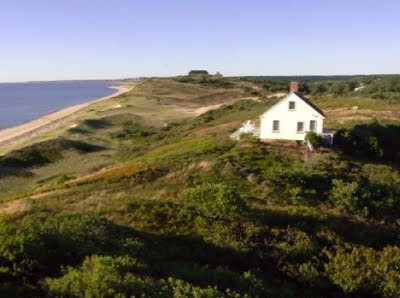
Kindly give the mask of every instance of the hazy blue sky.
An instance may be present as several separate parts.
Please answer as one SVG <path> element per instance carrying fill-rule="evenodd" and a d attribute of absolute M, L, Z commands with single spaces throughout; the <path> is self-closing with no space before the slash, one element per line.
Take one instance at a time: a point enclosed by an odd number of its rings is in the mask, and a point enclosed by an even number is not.
<path fill-rule="evenodd" d="M 191 69 L 207 69 L 213 72 L 218 70 L 227 75 L 281 75 L 304 74 L 400 73 L 400 0 L 394 0 L 168 0 L 0 0 L 0 81 L 50 80 L 55 79 L 88 79 L 181 74 Z"/>

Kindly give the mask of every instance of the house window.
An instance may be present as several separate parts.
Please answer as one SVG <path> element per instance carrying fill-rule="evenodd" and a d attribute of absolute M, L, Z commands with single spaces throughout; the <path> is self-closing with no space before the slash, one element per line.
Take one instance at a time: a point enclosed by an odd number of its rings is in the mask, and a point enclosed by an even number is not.
<path fill-rule="evenodd" d="M 297 133 L 302 133 L 304 130 L 304 122 L 297 122 Z"/>
<path fill-rule="evenodd" d="M 315 131 L 316 129 L 316 121 L 314 120 L 310 120 L 310 126 L 309 130 L 311 131 Z"/>
<path fill-rule="evenodd" d="M 295 109 L 295 102 L 294 101 L 290 101 L 289 104 L 289 111 L 294 111 Z"/>
<path fill-rule="evenodd" d="M 274 120 L 273 123 L 273 132 L 279 132 L 279 123 L 280 125 L 279 120 Z"/>

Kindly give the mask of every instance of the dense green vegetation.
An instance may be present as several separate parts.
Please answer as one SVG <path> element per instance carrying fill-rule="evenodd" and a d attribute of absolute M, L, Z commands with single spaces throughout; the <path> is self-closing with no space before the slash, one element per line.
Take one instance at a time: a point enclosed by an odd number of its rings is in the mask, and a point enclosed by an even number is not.
<path fill-rule="evenodd" d="M 397 123 L 368 122 L 351 125 L 339 131 L 335 148 L 324 148 L 317 137 L 311 133 L 308 137 L 318 150 L 309 155 L 304 145 L 289 142 L 263 143 L 250 137 L 237 141 L 230 140 L 228 136 L 242 121 L 255 118 L 276 100 L 264 98 L 259 84 L 234 79 L 225 92 L 229 92 L 241 85 L 244 98 L 257 89 L 261 95 L 259 100 L 239 100 L 193 118 L 187 118 L 156 125 L 151 117 L 139 116 L 122 111 L 118 114 L 88 119 L 69 129 L 62 138 L 29 146 L 2 157 L 0 163 L 1 169 L 15 170 L 0 179 L 39 179 L 40 172 L 63 163 L 71 155 L 88 160 L 94 156 L 114 165 L 72 177 L 63 168 L 55 179 L 42 179 L 30 189 L 13 193 L 0 208 L 4 215 L 0 220 L 0 296 L 9 297 L 330 297 L 398 297 L 400 293 L 400 172 L 398 168 L 400 145 L 396 137 L 400 128 Z M 167 93 L 160 81 L 148 81 L 134 96 L 148 95 L 160 100 L 160 104 L 179 102 L 195 88 L 221 89 L 225 87 L 192 82 L 178 82 L 174 79 L 166 82 L 178 84 L 173 95 Z M 191 97 L 190 103 L 211 102 L 210 97 Z M 332 95 L 321 95 L 325 101 Z"/>
<path fill-rule="evenodd" d="M 381 75 L 365 76 L 360 75 L 356 76 L 314 76 L 262 77 L 241 77 L 242 80 L 254 82 L 262 85 L 268 90 L 272 92 L 283 91 L 288 91 L 288 82 L 293 81 L 299 81 L 301 84 L 300 91 L 304 93 L 316 96 L 332 95 L 335 96 L 347 96 L 355 93 L 360 96 L 393 101 L 400 101 L 400 75 Z M 357 91 L 354 90 L 359 87 L 362 87 Z"/>
<path fill-rule="evenodd" d="M 400 127 L 396 125 L 382 125 L 377 122 L 375 122 L 368 124 L 357 125 L 349 129 L 344 129 L 338 130 L 335 140 L 336 146 L 349 154 L 361 156 L 373 160 L 381 161 L 384 160 L 394 163 L 398 165 L 400 161 L 400 141 L 398 137 L 400 134 Z"/>
<path fill-rule="evenodd" d="M 187 83 L 198 84 L 204 86 L 213 87 L 228 88 L 232 88 L 234 85 L 230 80 L 221 78 L 203 77 L 199 78 L 187 77 L 181 77 L 175 80 L 179 81 L 177 82 L 183 83 Z"/>

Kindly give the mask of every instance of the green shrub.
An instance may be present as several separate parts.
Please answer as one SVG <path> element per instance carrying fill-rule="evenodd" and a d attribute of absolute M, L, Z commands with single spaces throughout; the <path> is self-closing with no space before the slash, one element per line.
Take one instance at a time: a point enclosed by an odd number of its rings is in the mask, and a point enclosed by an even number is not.
<path fill-rule="evenodd" d="M 254 83 L 260 85 L 266 90 L 270 92 L 277 92 L 282 91 L 287 92 L 288 90 L 288 83 L 285 82 L 280 80 L 272 80 L 268 78 L 260 77 L 241 77 L 240 80 L 245 81 L 253 82 Z"/>
<path fill-rule="evenodd" d="M 285 266 L 284 271 L 290 275 L 296 278 L 301 282 L 307 284 L 314 285 L 318 285 L 322 284 L 322 280 L 323 276 L 318 267 L 317 267 L 310 261 L 306 261 L 308 262 L 297 264 L 298 263 L 292 264 L 290 264 L 290 263 Z"/>
<path fill-rule="evenodd" d="M 323 141 L 322 137 L 318 135 L 314 132 L 308 132 L 306 135 L 305 139 L 310 142 L 313 147 L 315 148 L 319 148 L 323 146 Z"/>
<path fill-rule="evenodd" d="M 256 241 L 260 238 L 264 236 L 264 229 L 261 228 L 251 223 L 239 221 L 237 219 L 233 218 L 223 220 L 223 219 L 218 220 L 210 218 L 206 218 L 199 216 L 194 219 L 194 223 L 197 234 L 201 236 L 207 243 L 211 243 L 217 247 L 228 248 L 235 252 L 244 253 L 249 253 L 260 244 Z"/>
<path fill-rule="evenodd" d="M 383 160 L 381 159 L 398 163 L 400 160 L 400 141 L 398 137 L 400 131 L 400 127 L 396 125 L 382 125 L 377 122 L 369 124 L 357 125 L 350 129 L 339 129 L 335 135 L 335 146 L 337 147 L 347 154 L 354 156 L 359 156 L 379 160 Z"/>
<path fill-rule="evenodd" d="M 59 271 L 61 265 L 66 265 L 73 264 L 80 261 L 87 255 L 103 252 L 111 251 L 115 251 L 115 247 L 120 245 L 124 238 L 119 238 L 115 226 L 102 218 L 97 216 L 76 214 L 61 213 L 46 219 L 36 216 L 27 217 L 18 224 L 9 222 L 4 220 L 0 222 L 0 266 L 2 270 L 11 276 L 21 277 L 24 276 L 33 276 L 43 274 L 53 274 Z"/>
<path fill-rule="evenodd" d="M 204 288 L 194 286 L 187 282 L 173 278 L 169 278 L 166 286 L 163 287 L 164 291 L 169 292 L 171 296 L 169 297 L 180 298 L 217 298 L 224 297 L 223 293 L 219 292 L 217 288 L 208 286 Z"/>
<path fill-rule="evenodd" d="M 279 250 L 286 260 L 290 261 L 301 262 L 305 261 L 311 258 L 315 253 L 318 248 L 310 236 L 306 233 L 302 231 L 292 228 L 288 228 L 284 232 L 280 232 L 275 245 Z"/>
<path fill-rule="evenodd" d="M 46 278 L 46 286 L 48 295 L 52 297 L 90 298 L 105 297 L 182 297 L 191 297 L 195 298 L 200 297 L 241 297 L 237 293 L 228 289 L 222 292 L 218 290 L 216 286 L 196 286 L 188 282 L 178 279 L 170 277 L 165 280 L 158 281 L 136 276 L 143 270 L 143 264 L 135 259 L 127 256 L 118 257 L 102 256 L 92 256 L 85 259 L 82 265 L 78 268 L 68 267 L 60 278 Z"/>
<path fill-rule="evenodd" d="M 141 270 L 143 266 L 140 262 L 133 258 L 125 256 L 120 257 L 100 256 L 92 256 L 85 259 L 82 265 L 78 268 L 69 267 L 65 270 L 64 275 L 58 278 L 47 278 L 46 282 L 49 295 L 53 297 L 74 297 L 78 298 L 83 297 L 87 298 L 104 297 L 144 297 L 165 296 L 151 283 L 135 276 L 132 272 Z"/>
<path fill-rule="evenodd" d="M 121 140 L 125 140 L 132 139 L 145 141 L 144 140 L 150 141 L 148 140 L 152 139 L 149 137 L 156 135 L 156 134 L 160 134 L 161 130 L 157 128 L 149 126 L 145 126 L 138 122 L 130 124 L 126 125 L 123 125 L 123 129 L 119 131 L 111 133 L 111 138 Z"/>
<path fill-rule="evenodd" d="M 10 276 L 19 277 L 26 275 L 33 271 L 38 270 L 47 264 L 47 259 L 48 253 L 44 245 L 44 239 L 41 226 L 29 220 L 25 220 L 19 225 L 14 224 L 3 219 L 0 223 L 0 264 L 1 272 L 9 274 Z"/>
<path fill-rule="evenodd" d="M 264 280 L 251 271 L 241 272 L 236 272 L 223 267 L 211 268 L 208 266 L 201 266 L 197 264 L 177 262 L 161 264 L 162 271 L 169 276 L 175 276 L 186 281 L 202 287 L 209 286 L 213 287 L 216 286 L 221 290 L 233 290 L 243 294 L 247 294 L 251 297 L 267 297 L 269 293 L 269 289 L 266 289 Z"/>
<path fill-rule="evenodd" d="M 365 295 L 369 295 L 373 294 L 378 296 L 387 297 L 399 297 L 400 293 L 400 279 L 399 275 L 400 265 L 400 249 L 397 247 L 389 247 L 384 247 L 383 251 L 377 251 L 370 248 L 366 248 L 362 247 L 354 248 L 349 252 L 344 249 L 340 249 L 334 254 L 328 253 L 329 261 L 325 268 L 328 276 L 332 282 L 348 293 L 361 293 Z"/>
<path fill-rule="evenodd" d="M 369 163 L 362 165 L 360 174 L 368 180 L 372 184 L 385 186 L 394 189 L 392 190 L 400 191 L 400 172 L 394 167 L 388 165 L 378 164 L 372 164 Z"/>
<path fill-rule="evenodd" d="M 229 216 L 239 216 L 244 210 L 245 204 L 243 200 L 235 189 L 234 187 L 223 184 L 210 184 L 203 184 L 183 191 L 182 196 L 187 207 L 192 209 L 207 217 L 215 218 Z"/>
<path fill-rule="evenodd" d="M 340 179 L 336 179 L 332 180 L 332 188 L 330 198 L 334 205 L 342 207 L 350 213 L 362 216 L 391 221 L 396 221 L 399 217 L 399 204 L 400 200 L 398 187 L 389 186 L 385 184 L 384 180 L 378 183 L 375 181 L 369 181 L 363 177 L 362 177 L 357 181 L 346 182 Z M 386 183 L 391 183 L 388 179 Z"/>
<path fill-rule="evenodd" d="M 195 82 L 195 79 L 191 77 L 187 76 L 182 76 L 184 77 L 180 77 L 176 79 L 177 82 L 184 83 L 191 83 Z"/>
<path fill-rule="evenodd" d="M 206 86 L 224 88 L 230 88 L 234 87 L 234 84 L 224 79 L 208 78 L 202 78 L 199 80 L 195 80 L 200 84 Z"/>
<path fill-rule="evenodd" d="M 296 162 L 290 164 L 276 162 L 275 165 L 270 165 L 263 169 L 263 176 L 270 181 L 274 191 L 271 195 L 271 198 L 275 201 L 283 201 L 298 205 L 300 204 L 309 205 L 317 204 L 325 199 L 324 193 L 330 189 L 329 177 L 335 174 L 324 169 L 323 170 L 310 168 Z"/>
<path fill-rule="evenodd" d="M 358 182 L 346 182 L 342 180 L 338 179 L 334 179 L 332 182 L 331 199 L 333 203 L 337 206 L 341 206 L 348 211 L 354 213 L 361 213 L 366 216 L 366 210 L 360 209 L 361 205 L 360 200 L 361 200 L 360 193 L 360 188 Z"/>

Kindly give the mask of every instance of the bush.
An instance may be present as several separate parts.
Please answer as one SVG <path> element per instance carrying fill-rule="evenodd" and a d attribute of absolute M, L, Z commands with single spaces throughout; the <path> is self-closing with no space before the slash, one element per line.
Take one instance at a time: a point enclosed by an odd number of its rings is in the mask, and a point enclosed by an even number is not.
<path fill-rule="evenodd" d="M 6 273 L 14 277 L 20 277 L 26 275 L 35 270 L 38 270 L 47 264 L 47 252 L 43 244 L 44 239 L 41 227 L 28 220 L 24 220 L 20 225 L 16 225 L 4 220 L 0 222 L 0 272 Z"/>
<path fill-rule="evenodd" d="M 314 132 L 308 132 L 306 135 L 305 139 L 311 143 L 311 144 L 314 148 L 318 148 L 322 147 L 324 143 L 322 137 L 318 135 Z"/>
<path fill-rule="evenodd" d="M 360 210 L 361 205 L 360 200 L 361 200 L 360 193 L 360 188 L 358 182 L 346 182 L 337 178 L 332 181 L 333 187 L 331 191 L 331 199 L 335 206 L 340 206 L 352 213 L 358 213 L 362 212 L 365 216 L 365 210 Z"/>
<path fill-rule="evenodd" d="M 164 273 L 170 276 L 174 276 L 196 285 L 204 287 L 207 286 L 218 286 L 218 290 L 234 290 L 238 292 L 247 294 L 251 297 L 269 297 L 270 290 L 266 288 L 264 280 L 251 271 L 241 272 L 236 272 L 223 267 L 211 268 L 208 266 L 202 266 L 197 264 L 176 262 L 161 265 Z"/>
<path fill-rule="evenodd" d="M 399 217 L 399 190 L 395 188 L 385 185 L 381 181 L 380 184 L 371 182 L 362 177 L 357 181 L 346 182 L 337 178 L 332 181 L 333 186 L 331 192 L 330 198 L 334 205 L 342 207 L 351 214 L 356 214 L 361 216 L 390 221 L 396 221 Z"/>
<path fill-rule="evenodd" d="M 206 78 L 202 78 L 199 80 L 195 82 L 199 82 L 202 85 L 206 86 L 224 88 L 230 88 L 234 87 L 234 84 L 224 79 Z"/>
<path fill-rule="evenodd" d="M 210 287 L 210 286 L 203 288 L 197 287 L 187 282 L 173 278 L 169 278 L 166 285 L 163 289 L 170 293 L 171 296 L 167 296 L 169 297 L 184 298 L 188 297 L 189 298 L 198 298 L 202 297 L 207 298 L 218 298 L 226 296 L 218 291 L 216 287 Z"/>
<path fill-rule="evenodd" d="M 126 256 L 119 257 L 101 256 L 92 256 L 85 259 L 82 265 L 78 268 L 69 267 L 65 270 L 64 275 L 58 278 L 50 278 L 46 279 L 46 285 L 48 294 L 52 297 L 65 297 L 78 298 L 83 297 L 87 298 L 104 297 L 185 297 L 239 297 L 238 294 L 228 289 L 223 292 L 219 291 L 216 286 L 212 287 L 208 286 L 201 287 L 182 280 L 169 277 L 168 279 L 159 281 L 142 278 L 137 276 L 143 269 L 143 265 L 136 259 Z"/>
<path fill-rule="evenodd" d="M 145 126 L 138 122 L 130 124 L 124 125 L 123 124 L 123 129 L 119 131 L 110 134 L 111 138 L 119 140 L 124 140 L 135 139 L 135 141 L 145 141 L 149 142 L 149 141 L 154 139 L 154 137 L 151 137 L 157 134 L 160 134 L 161 130 L 157 128 L 149 126 Z"/>
<path fill-rule="evenodd" d="M 155 286 L 149 282 L 135 276 L 132 272 L 136 270 L 140 270 L 143 265 L 137 260 L 133 258 L 125 256 L 120 257 L 100 256 L 92 256 L 85 259 L 81 267 L 77 268 L 68 267 L 60 278 L 46 279 L 48 293 L 53 297 L 74 297 L 78 298 L 83 297 L 145 297 L 156 296 L 160 293 Z"/>
<path fill-rule="evenodd" d="M 191 77 L 187 76 L 183 76 L 185 77 L 180 77 L 176 79 L 177 82 L 184 83 L 191 83 L 195 82 L 195 79 Z"/>
<path fill-rule="evenodd" d="M 234 187 L 223 184 L 214 184 L 208 183 L 184 190 L 182 196 L 188 208 L 192 209 L 207 217 L 215 218 L 229 216 L 238 216 L 244 211 L 245 204 L 239 194 L 234 188 Z"/>
<path fill-rule="evenodd" d="M 105 250 L 113 250 L 114 242 L 118 242 L 118 238 L 111 237 L 111 235 L 117 236 L 116 231 L 116 227 L 105 219 L 100 216 L 70 213 L 60 213 L 46 219 L 42 227 L 44 235 L 51 241 L 51 244 L 55 250 L 59 250 L 59 253 L 65 252 L 65 253 L 72 261 L 78 259 L 78 260 L 83 256 L 90 254 L 98 253 Z M 69 259 L 64 257 L 64 261 Z"/>
<path fill-rule="evenodd" d="M 114 226 L 105 220 L 97 216 L 83 215 L 62 213 L 45 219 L 37 216 L 26 217 L 20 224 L 12 223 L 4 220 L 0 222 L 0 263 L 1 271 L 6 272 L 10 276 L 21 278 L 25 276 L 29 279 L 34 276 L 44 274 L 53 274 L 59 271 L 60 266 L 73 264 L 80 261 L 87 255 L 108 251 L 115 251 L 115 246 L 118 246 L 123 239 L 118 239 Z"/>
<path fill-rule="evenodd" d="M 400 293 L 400 278 L 399 274 L 400 266 L 400 249 L 396 247 L 387 246 L 380 252 L 371 248 L 357 247 L 348 252 L 342 248 L 338 250 L 335 254 L 328 254 L 329 262 L 325 267 L 328 276 L 332 282 L 348 293 L 359 293 L 369 296 L 372 294 L 383 297 L 399 297 Z"/>
<path fill-rule="evenodd" d="M 400 133 L 400 127 L 395 125 L 382 125 L 376 122 L 370 124 L 358 125 L 350 129 L 339 129 L 335 135 L 335 145 L 345 153 L 354 156 L 358 156 L 378 160 L 382 160 L 391 161 L 396 163 L 400 162 L 400 141 L 398 137 Z"/>
<path fill-rule="evenodd" d="M 297 205 L 302 204 L 310 205 L 318 203 L 325 199 L 324 193 L 330 189 L 329 177 L 334 174 L 324 169 L 314 169 L 295 163 L 290 164 L 276 163 L 274 166 L 270 166 L 264 169 L 264 177 L 270 181 L 274 191 L 270 196 L 270 198 L 278 202 L 283 200 Z"/>

